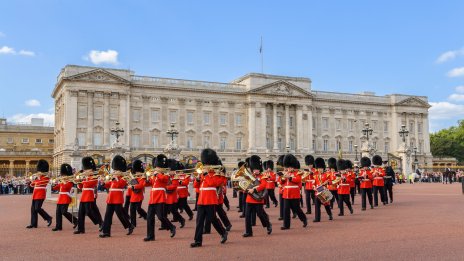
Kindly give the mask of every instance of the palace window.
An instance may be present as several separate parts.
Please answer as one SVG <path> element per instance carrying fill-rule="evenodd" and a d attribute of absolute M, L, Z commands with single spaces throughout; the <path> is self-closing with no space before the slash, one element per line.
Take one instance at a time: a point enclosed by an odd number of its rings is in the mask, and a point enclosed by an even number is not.
<path fill-rule="evenodd" d="M 420 134 L 422 134 L 422 123 L 418 123 L 417 126 L 419 135 Z"/>
<path fill-rule="evenodd" d="M 193 138 L 192 136 L 188 136 L 187 139 L 187 149 L 192 149 L 193 147 Z"/>
<path fill-rule="evenodd" d="M 323 151 L 326 152 L 328 151 L 328 141 L 329 140 L 325 139 L 323 141 Z"/>
<path fill-rule="evenodd" d="M 316 118 L 314 117 L 312 117 L 312 129 L 315 129 L 316 127 Z"/>
<path fill-rule="evenodd" d="M 290 149 L 293 150 L 295 150 L 295 140 L 292 138 L 290 138 L 290 142 L 289 146 L 290 144 Z"/>
<path fill-rule="evenodd" d="M 282 138 L 278 138 L 278 148 L 281 152 L 283 149 L 283 147 Z"/>
<path fill-rule="evenodd" d="M 278 115 L 280 116 L 277 116 L 277 126 L 279 129 L 282 125 L 282 116 Z"/>
<path fill-rule="evenodd" d="M 270 115 L 266 115 L 266 125 L 267 127 L 271 126 L 271 119 Z"/>
<path fill-rule="evenodd" d="M 85 104 L 79 104 L 78 107 L 78 118 L 82 119 L 87 117 L 87 105 Z"/>
<path fill-rule="evenodd" d="M 340 130 L 341 128 L 341 119 L 336 119 L 336 130 Z"/>
<path fill-rule="evenodd" d="M 341 142 L 342 141 L 338 140 L 336 142 L 336 150 L 337 152 L 341 150 L 342 149 Z"/>
<path fill-rule="evenodd" d="M 49 141 L 49 144 L 54 144 L 54 139 L 49 139 L 48 143 Z"/>
<path fill-rule="evenodd" d="M 187 114 L 187 124 L 191 125 L 192 123 L 193 125 L 193 111 L 188 111 Z"/>
<path fill-rule="evenodd" d="M 242 138 L 240 137 L 239 136 L 236 140 L 236 150 L 241 150 L 242 148 Z"/>
<path fill-rule="evenodd" d="M 289 125 L 292 129 L 294 127 L 294 123 L 293 125 L 294 121 L 294 119 L 291 115 L 289 118 Z"/>
<path fill-rule="evenodd" d="M 210 117 L 211 113 L 209 112 L 205 112 L 204 115 L 204 123 L 205 125 L 209 125 L 210 123 Z"/>
<path fill-rule="evenodd" d="M 225 124 L 226 126 L 226 121 L 227 115 L 226 113 L 221 113 L 220 116 L 220 125 L 224 126 Z"/>
<path fill-rule="evenodd" d="M 384 147 L 385 154 L 386 153 L 390 152 L 389 151 L 389 149 L 390 145 L 389 142 L 385 142 Z"/>
<path fill-rule="evenodd" d="M 97 132 L 93 134 L 93 145 L 96 146 L 101 146 L 102 144 L 102 134 L 98 132 Z"/>
<path fill-rule="evenodd" d="M 204 148 L 209 148 L 210 146 L 210 137 L 209 135 L 205 135 L 204 138 Z"/>
<path fill-rule="evenodd" d="M 7 144 L 12 144 L 13 142 L 13 138 L 12 137 L 8 137 L 7 140 Z"/>
<path fill-rule="evenodd" d="M 412 121 L 410 121 L 410 126 L 409 130 L 410 132 L 414 132 L 414 122 Z"/>
<path fill-rule="evenodd" d="M 348 122 L 348 129 L 351 131 L 353 131 L 354 127 L 354 120 L 352 119 L 351 118 Z"/>
<path fill-rule="evenodd" d="M 242 124 L 242 114 L 236 114 L 235 120 L 236 126 L 241 126 Z"/>
<path fill-rule="evenodd" d="M 173 110 L 169 112 L 169 120 L 170 122 L 168 123 L 176 123 L 177 121 L 177 111 L 175 110 Z"/>
<path fill-rule="evenodd" d="M 39 138 L 35 140 L 35 143 L 38 144 L 42 144 L 43 143 L 42 139 Z"/>
<path fill-rule="evenodd" d="M 30 143 L 29 142 L 29 138 L 22 138 L 21 143 L 26 144 Z"/>
<path fill-rule="evenodd" d="M 373 141 L 373 148 L 376 149 L 377 149 L 377 142 L 375 141 Z"/>
<path fill-rule="evenodd" d="M 377 130 L 377 121 L 372 121 L 372 128 L 374 131 Z"/>
<path fill-rule="evenodd" d="M 272 142 L 270 137 L 267 137 L 266 140 L 266 146 L 268 150 L 272 149 Z"/>
<path fill-rule="evenodd" d="M 349 152 L 353 152 L 353 142 L 351 139 L 349 142 Z"/>
<path fill-rule="evenodd" d="M 329 126 L 328 119 L 329 118 L 322 118 L 322 126 L 324 130 L 327 130 Z"/>
<path fill-rule="evenodd" d="M 79 146 L 85 146 L 86 144 L 86 134 L 82 132 L 78 133 L 78 142 Z"/>
<path fill-rule="evenodd" d="M 152 144 L 154 148 L 158 148 L 159 146 L 159 136 L 157 135 L 153 135 L 152 140 Z"/>
<path fill-rule="evenodd" d="M 388 128 L 389 122 L 388 121 L 384 121 L 384 132 L 388 132 Z"/>
<path fill-rule="evenodd" d="M 220 150 L 225 150 L 226 148 L 226 139 L 225 137 L 221 137 L 220 140 Z"/>
<path fill-rule="evenodd" d="M 110 110 L 110 120 L 117 120 L 118 118 L 118 107 L 114 106 L 112 106 Z"/>
<path fill-rule="evenodd" d="M 135 122 L 139 122 L 140 120 L 140 109 L 135 109 L 132 111 L 133 121 Z"/>
<path fill-rule="evenodd" d="M 97 120 L 101 120 L 103 117 L 103 107 L 101 106 L 96 106 L 94 109 L 94 119 Z"/>
<path fill-rule="evenodd" d="M 135 148 L 139 148 L 140 146 L 140 135 L 138 134 L 133 134 L 132 137 L 132 142 L 131 140 L 132 145 L 131 147 Z"/>
<path fill-rule="evenodd" d="M 312 147 L 313 151 L 316 151 L 316 141 L 314 138 L 312 141 Z"/>
<path fill-rule="evenodd" d="M 153 110 L 152 113 L 152 122 L 154 123 L 159 122 L 160 116 L 160 111 L 158 110 Z"/>

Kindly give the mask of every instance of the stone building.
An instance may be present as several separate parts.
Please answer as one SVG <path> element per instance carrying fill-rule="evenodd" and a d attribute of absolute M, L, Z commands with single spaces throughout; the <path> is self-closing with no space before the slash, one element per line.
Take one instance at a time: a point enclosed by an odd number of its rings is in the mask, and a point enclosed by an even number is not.
<path fill-rule="evenodd" d="M 0 118 L 0 175 L 22 175 L 30 170 L 30 171 L 34 171 L 36 163 L 40 159 L 46 159 L 51 165 L 53 161 L 54 137 L 54 128 L 49 126 L 44 126 L 43 119 L 33 119 L 31 123 L 24 124 L 16 123 L 7 123 L 6 119 Z"/>
<path fill-rule="evenodd" d="M 367 122 L 373 131 L 369 138 L 369 144 L 376 153 L 386 157 L 388 152 L 395 154 L 403 140 L 397 135 L 401 125 L 406 125 L 410 132 L 405 145 L 418 147 L 419 164 L 431 163 L 428 111 L 429 106 L 427 97 L 395 94 L 383 96 L 378 96 L 370 92 L 359 94 L 337 93 L 312 90 L 310 78 L 280 76 L 250 73 L 229 83 L 223 83 L 141 76 L 134 75 L 134 71 L 69 65 L 62 68 L 51 96 L 55 99 L 55 142 L 54 163 L 68 162 L 77 137 L 80 152 L 102 161 L 109 161 L 109 150 L 115 139 L 111 132 L 117 121 L 125 131 L 120 143 L 128 150 L 126 157 L 137 158 L 148 161 L 162 150 L 171 141 L 166 132 L 173 122 L 179 133 L 176 143 L 181 147 L 183 156 L 198 156 L 202 148 L 209 147 L 215 149 L 226 164 L 231 165 L 253 153 L 266 158 L 276 159 L 279 155 L 289 150 L 301 159 L 308 153 L 325 158 L 342 154 L 346 158 L 355 159 L 357 150 L 359 159 L 363 142 L 367 142 L 362 130 Z"/>

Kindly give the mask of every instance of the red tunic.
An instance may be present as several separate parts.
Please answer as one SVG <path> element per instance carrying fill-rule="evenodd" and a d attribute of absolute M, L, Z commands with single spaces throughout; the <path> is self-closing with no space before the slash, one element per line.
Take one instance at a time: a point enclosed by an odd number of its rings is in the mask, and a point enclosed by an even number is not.
<path fill-rule="evenodd" d="M 148 182 L 152 187 L 150 195 L 149 205 L 150 204 L 166 203 L 166 187 L 169 180 L 169 176 L 162 173 L 160 173 L 155 176 L 151 177 Z"/>
<path fill-rule="evenodd" d="M 356 175 L 355 174 L 353 171 L 349 171 L 347 172 L 350 177 L 351 177 L 350 180 L 350 188 L 355 188 L 356 185 L 355 184 Z"/>
<path fill-rule="evenodd" d="M 338 185 L 338 194 L 345 195 L 350 194 L 350 183 L 352 179 L 351 175 L 347 174 L 349 173 L 344 173 L 342 174 L 341 175 L 341 180 L 339 184 Z M 342 180 L 347 179 L 344 181 Z"/>
<path fill-rule="evenodd" d="M 314 190 L 315 179 L 314 178 L 314 173 L 317 171 L 314 169 L 311 170 L 312 173 L 307 176 L 304 180 L 305 184 L 305 190 Z"/>
<path fill-rule="evenodd" d="M 363 170 L 360 170 L 361 183 L 360 187 L 363 188 L 372 188 L 372 182 L 373 178 L 372 174 L 370 170 L 366 170 L 362 169 Z M 366 177 L 363 176 L 366 175 Z"/>
<path fill-rule="evenodd" d="M 328 180 L 328 177 L 326 173 L 322 173 L 322 175 L 319 171 L 315 171 L 314 173 L 314 177 L 315 183 L 314 190 L 319 186 Z"/>
<path fill-rule="evenodd" d="M 109 189 L 109 192 L 106 201 L 107 204 L 123 204 L 124 202 L 124 189 L 127 185 L 127 182 L 119 176 L 113 180 L 105 183 L 105 187 Z"/>
<path fill-rule="evenodd" d="M 256 177 L 260 182 L 261 183 L 257 186 L 256 191 L 259 192 L 260 192 L 266 189 L 267 183 L 267 179 L 262 177 L 264 176 L 260 174 Z M 255 200 L 247 191 L 246 194 L 247 192 L 246 203 L 257 204 L 263 204 L 265 203 L 264 198 L 260 200 Z"/>
<path fill-rule="evenodd" d="M 279 188 L 279 194 L 283 194 L 283 190 L 285 183 L 285 178 L 282 177 L 284 176 L 280 176 L 276 179 L 278 180 Z"/>
<path fill-rule="evenodd" d="M 217 187 L 222 186 L 223 182 L 223 181 L 220 177 L 216 176 L 214 176 L 214 171 L 210 171 L 207 175 L 203 175 L 200 179 L 200 186 L 199 190 L 200 192 L 198 200 L 197 205 L 218 205 Z"/>
<path fill-rule="evenodd" d="M 78 183 L 78 188 L 82 190 L 81 199 L 80 197 L 80 202 L 94 202 L 95 197 L 94 192 L 96 185 L 97 187 L 98 180 L 91 177 L 88 177 L 84 180 L 79 184 Z"/>
<path fill-rule="evenodd" d="M 385 172 L 384 168 L 380 167 L 375 167 L 377 168 L 373 168 L 372 171 L 374 180 L 373 183 L 374 186 L 378 186 L 380 187 L 384 186 L 384 180 Z"/>
<path fill-rule="evenodd" d="M 179 184 L 177 188 L 178 199 L 179 198 L 186 198 L 189 196 L 188 187 L 190 180 L 190 176 L 181 176 L 181 177 L 179 180 Z"/>
<path fill-rule="evenodd" d="M 270 190 L 274 190 L 275 188 L 276 177 L 276 173 L 272 171 L 270 171 L 269 174 L 269 178 L 267 179 L 266 188 L 266 189 Z"/>
<path fill-rule="evenodd" d="M 335 174 L 337 172 L 332 171 L 327 171 L 327 173 L 326 171 L 328 178 L 330 182 L 328 183 L 327 188 L 332 191 L 336 191 L 337 189 L 337 185 L 332 183 L 336 178 L 337 178 Z"/>
<path fill-rule="evenodd" d="M 217 192 L 218 198 L 218 205 L 220 205 L 224 203 L 224 197 L 226 190 L 227 178 L 223 176 L 218 176 L 221 178 L 222 182 L 221 186 L 220 187 L 221 189 L 218 188 Z"/>
<path fill-rule="evenodd" d="M 133 203 L 138 202 L 142 202 L 144 198 L 144 195 L 146 183 L 146 179 L 144 178 L 139 177 L 138 179 L 137 177 L 138 184 L 134 185 L 134 189 L 138 191 L 137 192 L 133 191 L 130 185 L 129 189 L 131 190 L 131 194 L 130 202 Z"/>
<path fill-rule="evenodd" d="M 53 187 L 53 190 L 59 190 L 59 194 L 57 202 L 57 204 L 70 204 L 72 200 L 72 196 L 70 193 L 70 192 L 73 187 L 74 183 L 70 182 L 65 182 L 67 183 L 60 183 Z"/>
<path fill-rule="evenodd" d="M 283 198 L 286 199 L 299 199 L 301 196 L 300 192 L 301 184 L 301 176 L 297 174 L 297 171 L 292 171 L 294 172 L 289 172 L 290 177 L 285 179 L 285 182 L 283 190 Z"/>
<path fill-rule="evenodd" d="M 174 204 L 178 202 L 177 188 L 179 184 L 179 181 L 177 180 L 172 180 L 169 185 L 166 186 L 167 193 L 166 194 L 166 204 Z"/>
<path fill-rule="evenodd" d="M 34 188 L 32 198 L 33 196 L 33 200 L 42 200 L 46 198 L 46 188 L 48 183 L 50 179 L 49 177 L 41 175 L 39 178 L 31 182 L 30 186 Z"/>

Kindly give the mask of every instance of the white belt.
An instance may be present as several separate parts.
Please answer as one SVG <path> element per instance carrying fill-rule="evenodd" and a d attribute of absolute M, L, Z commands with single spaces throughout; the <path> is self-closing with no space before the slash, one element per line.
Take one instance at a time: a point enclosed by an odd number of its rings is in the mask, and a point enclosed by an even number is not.
<path fill-rule="evenodd" d="M 46 189 L 46 187 L 34 187 L 34 189 Z"/>
<path fill-rule="evenodd" d="M 376 177 L 373 179 L 383 179 L 383 177 Z"/>
<path fill-rule="evenodd" d="M 184 186 L 179 186 L 176 188 L 181 189 L 186 189 L 188 187 Z"/>
<path fill-rule="evenodd" d="M 283 187 L 288 189 L 291 188 L 299 188 L 299 186 L 287 186 Z"/>
<path fill-rule="evenodd" d="M 209 190 L 214 191 L 212 190 L 216 191 L 216 188 L 212 187 L 208 187 L 204 188 L 200 188 L 200 190 L 206 191 Z"/>
<path fill-rule="evenodd" d="M 111 188 L 109 190 L 110 192 L 113 191 L 123 192 L 124 190 L 125 189 Z"/>
<path fill-rule="evenodd" d="M 82 191 L 94 191 L 94 188 L 82 188 Z"/>
<path fill-rule="evenodd" d="M 72 197 L 71 193 L 67 192 L 59 192 L 60 195 L 66 195 L 70 197 Z"/>
<path fill-rule="evenodd" d="M 166 191 L 166 189 L 164 188 L 152 188 L 152 191 Z"/>
<path fill-rule="evenodd" d="M 350 184 L 339 184 L 339 186 L 350 186 Z"/>

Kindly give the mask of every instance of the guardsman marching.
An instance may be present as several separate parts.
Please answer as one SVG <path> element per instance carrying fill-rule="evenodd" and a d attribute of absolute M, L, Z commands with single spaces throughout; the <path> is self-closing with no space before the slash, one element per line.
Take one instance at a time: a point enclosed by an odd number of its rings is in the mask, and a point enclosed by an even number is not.
<path fill-rule="evenodd" d="M 217 192 L 218 198 L 218 204 L 216 208 L 216 212 L 219 218 L 227 231 L 231 231 L 232 225 L 223 207 L 225 199 L 225 192 L 227 184 L 226 170 L 225 167 L 222 167 L 217 175 L 222 181 L 222 185 L 218 188 Z M 209 232 L 210 228 L 207 228 L 206 226 L 211 225 L 206 223 L 205 230 L 205 231 Z"/>
<path fill-rule="evenodd" d="M 179 210 L 185 210 L 185 211 L 189 217 L 189 221 L 193 219 L 193 214 L 192 210 L 191 210 L 187 200 L 189 195 L 188 186 L 190 182 L 190 175 L 185 175 L 182 171 L 179 175 L 179 184 L 177 188 L 178 200 L 178 206 Z M 181 168 L 183 171 L 184 167 L 182 164 Z"/>
<path fill-rule="evenodd" d="M 303 182 L 305 183 L 305 195 L 306 207 L 307 209 L 306 214 L 310 214 L 312 213 L 311 208 L 311 201 L 315 201 L 314 184 L 315 184 L 314 175 L 315 169 L 313 168 L 314 164 L 314 157 L 311 155 L 307 155 L 305 158 L 305 165 L 308 166 L 304 169 L 310 173 L 304 178 Z"/>
<path fill-rule="evenodd" d="M 137 183 L 132 185 L 128 186 L 128 190 L 131 190 L 130 197 L 130 216 L 131 224 L 136 228 L 136 211 L 142 218 L 147 219 L 147 212 L 142 208 L 142 204 L 144 197 L 145 188 L 146 182 L 145 177 L 144 179 L 145 172 L 142 161 L 136 159 L 132 164 L 131 172 L 135 177 Z"/>
<path fill-rule="evenodd" d="M 368 199 L 372 210 L 373 209 L 372 194 L 372 183 L 373 177 L 370 169 L 369 169 L 371 165 L 371 160 L 367 157 L 362 157 L 361 160 L 361 168 L 360 172 L 359 177 L 361 180 L 362 205 L 362 211 L 366 210 L 366 195 Z"/>
<path fill-rule="evenodd" d="M 111 230 L 113 214 L 115 213 L 125 229 L 128 229 L 127 235 L 133 234 L 134 226 L 130 222 L 127 213 L 123 211 L 124 195 L 124 188 L 128 185 L 126 180 L 122 179 L 124 175 L 127 170 L 127 165 L 125 160 L 121 155 L 116 155 L 112 161 L 112 167 L 113 171 L 112 176 L 112 180 L 105 183 L 105 186 L 109 191 L 106 201 L 107 205 L 106 211 L 104 219 L 102 232 L 99 236 L 102 238 L 109 237 L 111 236 Z"/>
<path fill-rule="evenodd" d="M 352 176 L 346 171 L 348 167 L 347 161 L 342 159 L 341 159 L 337 161 L 337 168 L 340 173 L 340 178 L 338 184 L 338 193 L 339 201 L 338 199 L 339 205 L 339 207 L 340 211 L 338 216 L 344 216 L 344 203 L 345 203 L 350 211 L 351 214 L 353 214 L 353 209 L 350 202 L 350 185 L 352 178 Z"/>
<path fill-rule="evenodd" d="M 280 203 L 279 212 L 279 216 L 278 221 L 283 220 L 284 213 L 284 209 L 283 190 L 285 182 L 285 179 L 283 175 L 283 160 L 285 155 L 280 155 L 282 156 L 279 156 L 277 161 L 276 163 L 277 167 L 277 171 L 276 176 L 277 174 L 277 180 L 279 195 L 279 205 Z"/>
<path fill-rule="evenodd" d="M 353 205 L 356 192 L 356 182 L 355 184 L 356 179 L 356 175 L 354 172 L 353 168 L 353 164 L 350 160 L 346 160 L 346 170 L 347 174 L 350 178 L 350 186 L 351 204 Z"/>
<path fill-rule="evenodd" d="M 68 206 L 72 201 L 72 197 L 71 190 L 73 189 L 74 183 L 71 181 L 64 179 L 52 188 L 54 189 L 52 190 L 59 191 L 59 194 L 57 202 L 56 211 L 56 222 L 55 226 L 51 231 L 62 231 L 62 215 L 73 224 L 75 229 L 77 225 L 77 220 L 72 214 L 68 212 Z M 61 178 L 69 177 L 73 177 L 72 167 L 68 164 L 65 163 L 61 165 L 60 170 Z"/>
<path fill-rule="evenodd" d="M 214 174 L 216 174 L 212 166 L 216 166 L 219 165 L 219 159 L 215 151 L 211 149 L 204 149 L 201 154 L 201 161 L 203 164 L 207 173 L 203 173 L 196 178 L 195 183 L 198 184 L 200 194 L 198 199 L 197 212 L 197 217 L 194 241 L 190 246 L 192 247 L 201 247 L 202 245 L 204 228 L 206 220 L 211 220 L 212 225 L 220 235 L 222 244 L 226 242 L 227 240 L 228 233 L 217 218 L 215 208 L 218 203 L 217 190 L 223 183 L 222 179 Z"/>
<path fill-rule="evenodd" d="M 265 202 L 266 204 L 266 208 L 269 208 L 270 204 L 270 200 L 272 200 L 274 207 L 278 207 L 278 202 L 275 195 L 275 190 L 277 177 L 275 172 L 273 171 L 274 167 L 274 164 L 272 160 L 268 160 L 263 162 L 263 165 L 265 173 L 268 176 L 267 181 L 266 188 L 267 192 Z"/>
<path fill-rule="evenodd" d="M 386 174 L 384 178 L 386 179 L 384 180 L 385 186 L 385 200 L 388 205 L 388 196 L 390 199 L 390 203 L 393 203 L 393 185 L 395 182 L 395 174 L 392 167 L 390 165 L 389 167 L 388 161 L 384 161 L 383 163 L 384 165 Z"/>
<path fill-rule="evenodd" d="M 374 155 L 372 159 L 372 164 L 375 166 L 372 168 L 373 178 L 374 178 L 373 183 L 374 205 L 374 207 L 378 207 L 378 194 L 380 194 L 380 199 L 385 206 L 386 202 L 384 183 L 385 171 L 382 165 L 382 160 L 381 156 L 377 155 Z"/>
<path fill-rule="evenodd" d="M 44 210 L 42 208 L 43 203 L 46 197 L 46 193 L 47 185 L 50 179 L 47 175 L 49 171 L 49 165 L 47 161 L 42 159 L 37 162 L 37 166 L 36 168 L 37 172 L 32 176 L 36 178 L 31 182 L 30 186 L 34 188 L 32 197 L 31 214 L 31 220 L 30 224 L 25 228 L 37 228 L 38 220 L 38 214 L 47 222 L 47 226 L 50 226 L 52 223 L 52 217 Z"/>
<path fill-rule="evenodd" d="M 303 223 L 303 227 L 307 227 L 307 220 L 306 216 L 303 212 L 300 207 L 300 201 L 301 193 L 300 195 L 301 185 L 301 177 L 298 173 L 299 163 L 295 156 L 291 154 L 286 154 L 283 160 L 283 165 L 286 170 L 284 174 L 285 181 L 283 190 L 284 208 L 284 223 L 281 229 L 285 230 L 290 228 L 290 209 L 292 209 L 294 214 L 296 214 Z"/>
<path fill-rule="evenodd" d="M 185 219 L 179 214 L 178 209 L 178 197 L 177 188 L 179 184 L 179 179 L 177 175 L 177 171 L 180 167 L 179 163 L 174 159 L 168 159 L 168 166 L 170 170 L 169 173 L 170 179 L 166 188 L 166 205 L 165 214 L 171 213 L 173 216 L 172 222 L 180 222 L 180 228 L 183 228 L 185 225 Z"/>
<path fill-rule="evenodd" d="M 338 200 L 337 185 L 332 182 L 336 180 L 337 170 L 337 160 L 333 157 L 328 159 L 328 167 L 327 174 L 328 178 L 330 181 L 327 186 L 328 190 L 329 189 L 333 196 L 331 202 L 330 200 L 330 205 L 331 209 L 333 209 L 333 205 L 336 200 L 338 205 Z"/>
<path fill-rule="evenodd" d="M 316 158 L 315 161 L 315 166 L 316 170 L 314 174 L 315 184 L 314 189 L 316 190 L 317 187 L 322 186 L 326 186 L 326 185 L 329 181 L 327 174 L 325 171 L 325 167 L 326 167 L 324 159 L 320 158 Z M 332 213 L 329 202 L 325 203 L 322 203 L 319 197 L 318 198 L 316 194 L 315 205 L 315 217 L 313 221 L 314 222 L 320 222 L 321 216 L 321 205 L 324 205 L 326 211 L 329 216 L 329 220 L 333 219 Z"/>
<path fill-rule="evenodd" d="M 259 181 L 259 185 L 254 186 L 246 191 L 247 196 L 246 201 L 246 216 L 245 220 L 246 230 L 242 237 L 249 237 L 253 236 L 252 225 L 252 217 L 257 214 L 263 226 L 267 228 L 267 234 L 272 234 L 272 226 L 269 221 L 269 217 L 265 212 L 263 207 L 264 203 L 264 199 L 256 199 L 252 197 L 253 193 L 261 192 L 265 190 L 267 184 L 266 177 L 261 174 L 263 171 L 263 165 L 260 157 L 256 155 L 252 155 L 250 158 L 250 166 L 249 166 L 253 176 Z"/>

